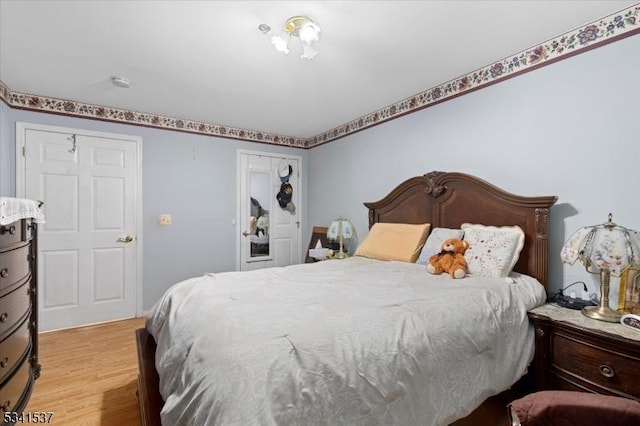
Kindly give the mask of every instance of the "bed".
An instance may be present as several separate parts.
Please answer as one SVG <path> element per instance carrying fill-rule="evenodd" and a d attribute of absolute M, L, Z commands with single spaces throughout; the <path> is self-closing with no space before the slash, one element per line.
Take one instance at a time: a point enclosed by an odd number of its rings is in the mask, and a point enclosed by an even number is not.
<path fill-rule="evenodd" d="M 468 223 L 489 227 L 519 227 L 523 235 L 521 250 L 508 279 L 469 276 L 455 281 L 445 275 L 429 275 L 421 264 L 356 257 L 266 270 L 204 275 L 173 285 L 153 309 L 145 328 L 136 331 L 140 372 L 137 391 L 144 425 L 172 424 L 464 424 L 465 419 L 486 420 L 490 402 L 522 379 L 533 356 L 533 333 L 525 312 L 545 301 L 548 263 L 549 208 L 557 201 L 555 196 L 532 197 L 510 194 L 481 179 L 464 173 L 433 172 L 406 180 L 379 201 L 367 203 L 370 228 L 377 224 L 430 224 L 430 229 L 443 228 L 457 229 Z"/>

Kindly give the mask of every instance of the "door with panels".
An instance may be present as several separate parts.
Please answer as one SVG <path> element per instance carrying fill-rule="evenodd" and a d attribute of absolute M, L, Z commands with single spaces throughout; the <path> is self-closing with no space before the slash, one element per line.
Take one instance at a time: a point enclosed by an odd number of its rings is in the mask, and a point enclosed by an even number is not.
<path fill-rule="evenodd" d="M 46 222 L 40 226 L 39 259 L 39 310 L 41 330 L 57 329 L 132 317 L 137 315 L 138 283 L 138 230 L 137 220 L 139 204 L 138 183 L 139 178 L 138 149 L 139 140 L 115 135 L 91 134 L 76 130 L 24 125 L 19 134 L 23 141 L 23 188 L 25 198 L 43 200 Z"/>
<path fill-rule="evenodd" d="M 275 266 L 284 266 L 301 263 L 301 240 L 300 175 L 301 158 L 296 156 L 277 156 L 273 154 L 239 150 L 238 155 L 238 223 L 240 256 L 240 270 L 251 270 Z"/>

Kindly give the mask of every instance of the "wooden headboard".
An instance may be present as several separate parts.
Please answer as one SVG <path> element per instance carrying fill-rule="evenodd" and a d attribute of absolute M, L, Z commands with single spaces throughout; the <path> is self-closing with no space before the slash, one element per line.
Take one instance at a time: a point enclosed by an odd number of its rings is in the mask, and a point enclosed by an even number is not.
<path fill-rule="evenodd" d="M 411 178 L 400 184 L 380 201 L 363 203 L 369 210 L 369 227 L 378 222 L 407 223 L 431 223 L 431 229 L 436 227 L 459 228 L 462 223 L 476 223 L 495 226 L 518 225 L 525 232 L 525 244 L 514 270 L 535 277 L 547 288 L 548 280 L 548 255 L 549 209 L 557 200 L 556 196 L 527 197 L 509 193 L 477 177 L 463 173 L 434 171 L 424 175 Z"/>

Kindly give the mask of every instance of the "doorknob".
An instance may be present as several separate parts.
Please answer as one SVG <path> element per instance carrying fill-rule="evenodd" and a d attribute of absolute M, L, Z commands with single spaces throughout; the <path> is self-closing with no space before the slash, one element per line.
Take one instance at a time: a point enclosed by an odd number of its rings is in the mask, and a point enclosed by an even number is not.
<path fill-rule="evenodd" d="M 249 232 L 245 230 L 245 231 L 242 232 L 242 235 L 246 237 L 250 235 L 250 232 Z"/>
<path fill-rule="evenodd" d="M 123 238 L 121 237 L 117 239 L 117 242 L 129 243 L 133 241 L 133 237 L 131 235 L 127 235 L 127 236 Z"/>

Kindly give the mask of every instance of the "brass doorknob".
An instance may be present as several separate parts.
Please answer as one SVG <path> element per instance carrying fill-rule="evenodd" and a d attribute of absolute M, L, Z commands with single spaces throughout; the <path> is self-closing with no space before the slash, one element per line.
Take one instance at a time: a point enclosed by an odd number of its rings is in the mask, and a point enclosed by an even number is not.
<path fill-rule="evenodd" d="M 127 236 L 123 238 L 121 237 L 117 239 L 117 242 L 129 243 L 133 241 L 133 237 L 131 235 L 127 235 Z"/>
<path fill-rule="evenodd" d="M 245 231 L 242 232 L 242 235 L 246 237 L 250 235 L 250 232 L 249 232 L 245 230 Z"/>

